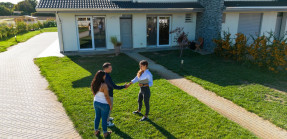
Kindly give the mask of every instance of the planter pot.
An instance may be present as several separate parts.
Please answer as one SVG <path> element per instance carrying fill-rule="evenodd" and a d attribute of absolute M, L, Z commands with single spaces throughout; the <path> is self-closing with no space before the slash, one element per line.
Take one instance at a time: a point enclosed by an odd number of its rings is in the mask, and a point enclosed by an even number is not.
<path fill-rule="evenodd" d="M 115 49 L 115 54 L 117 57 L 120 53 L 120 46 L 116 46 Z"/>

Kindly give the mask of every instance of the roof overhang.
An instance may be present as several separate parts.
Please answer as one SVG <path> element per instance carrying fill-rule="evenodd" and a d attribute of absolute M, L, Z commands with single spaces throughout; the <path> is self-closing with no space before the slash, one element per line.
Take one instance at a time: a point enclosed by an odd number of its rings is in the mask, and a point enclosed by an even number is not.
<path fill-rule="evenodd" d="M 253 7 L 249 6 L 251 7 L 226 7 L 224 11 L 225 12 L 262 12 L 267 11 L 282 12 L 287 12 L 287 6 L 273 6 L 275 7 L 269 6 L 251 6 Z"/>
<path fill-rule="evenodd" d="M 89 13 L 93 12 L 102 13 L 164 13 L 169 12 L 176 13 L 195 12 L 203 12 L 204 10 L 204 8 L 128 8 L 110 9 L 106 9 L 92 8 L 94 9 L 88 8 L 86 9 L 82 8 L 78 9 L 74 8 L 73 9 L 63 8 L 36 8 L 36 11 L 40 13 L 53 13 L 57 12 L 66 13 Z"/>

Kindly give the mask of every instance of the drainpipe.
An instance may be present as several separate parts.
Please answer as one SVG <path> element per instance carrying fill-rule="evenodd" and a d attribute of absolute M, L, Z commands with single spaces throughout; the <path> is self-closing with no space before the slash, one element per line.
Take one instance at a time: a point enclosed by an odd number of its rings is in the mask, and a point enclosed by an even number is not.
<path fill-rule="evenodd" d="M 57 15 L 60 26 L 59 25 L 60 30 L 59 28 L 60 32 L 60 45 L 61 43 L 60 47 L 62 48 L 62 51 L 63 55 L 65 51 L 64 47 L 63 34 L 62 28 L 62 24 L 59 14 L 58 16 L 58 11 L 56 11 L 56 15 Z"/>

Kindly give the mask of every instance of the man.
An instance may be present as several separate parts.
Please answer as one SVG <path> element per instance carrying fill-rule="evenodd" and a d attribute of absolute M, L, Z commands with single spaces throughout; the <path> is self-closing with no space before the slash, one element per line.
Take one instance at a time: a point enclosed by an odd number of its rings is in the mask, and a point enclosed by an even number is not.
<path fill-rule="evenodd" d="M 111 77 L 110 74 L 112 71 L 112 67 L 111 63 L 104 63 L 103 65 L 103 69 L 106 74 L 105 83 L 107 84 L 110 98 L 111 100 L 112 108 L 113 106 L 113 89 L 119 89 L 117 90 L 123 89 L 129 87 L 125 84 L 124 86 L 118 86 L 113 82 Z M 108 119 L 108 127 L 114 126 L 114 124 L 110 121 L 113 121 L 113 119 L 111 116 L 110 118 L 111 110 L 109 114 L 107 121 Z"/>

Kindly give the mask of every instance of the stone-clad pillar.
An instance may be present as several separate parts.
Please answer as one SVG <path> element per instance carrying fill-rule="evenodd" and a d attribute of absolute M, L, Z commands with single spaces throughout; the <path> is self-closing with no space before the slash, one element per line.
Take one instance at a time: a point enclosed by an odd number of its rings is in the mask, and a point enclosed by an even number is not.
<path fill-rule="evenodd" d="M 222 19 L 224 7 L 224 0 L 198 0 L 201 5 L 205 8 L 205 11 L 197 14 L 196 37 L 198 39 L 200 37 L 204 38 L 204 48 L 205 50 L 213 52 L 215 45 L 212 40 L 212 39 L 216 38 L 220 35 L 222 28 Z"/>

